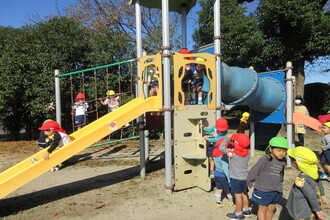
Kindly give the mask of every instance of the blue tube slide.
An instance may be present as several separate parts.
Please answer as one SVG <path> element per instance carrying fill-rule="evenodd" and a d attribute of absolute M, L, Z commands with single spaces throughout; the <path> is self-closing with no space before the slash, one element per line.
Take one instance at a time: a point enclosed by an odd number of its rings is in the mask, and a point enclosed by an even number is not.
<path fill-rule="evenodd" d="M 257 73 L 252 69 L 247 69 L 236 67 L 230 67 L 222 62 L 221 89 L 221 94 L 222 102 L 229 105 L 247 105 L 252 109 L 258 112 L 263 113 L 269 113 L 271 114 L 279 110 L 285 103 L 285 89 L 281 83 L 277 79 L 270 77 L 259 78 Z"/>

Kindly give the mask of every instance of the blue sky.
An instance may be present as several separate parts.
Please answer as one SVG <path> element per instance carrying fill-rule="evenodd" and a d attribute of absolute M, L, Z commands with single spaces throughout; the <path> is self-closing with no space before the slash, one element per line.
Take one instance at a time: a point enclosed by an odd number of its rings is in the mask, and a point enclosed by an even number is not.
<path fill-rule="evenodd" d="M 54 15 L 60 13 L 67 6 L 75 2 L 75 0 L 0 0 L 0 25 L 5 26 L 10 26 L 18 28 L 34 19 L 38 17 L 46 17 L 50 15 Z M 317 63 L 312 66 L 306 66 L 306 83 L 317 82 L 321 82 L 326 83 L 330 82 L 330 73 L 322 73 L 322 70 L 326 68 L 330 69 L 330 61 L 315 62 Z M 188 15 L 188 24 L 192 27 L 196 26 L 195 17 L 196 11 L 200 9 L 199 7 L 194 7 Z M 188 27 L 188 35 L 192 35 L 193 28 Z M 191 37 L 188 40 L 188 46 L 193 44 Z"/>

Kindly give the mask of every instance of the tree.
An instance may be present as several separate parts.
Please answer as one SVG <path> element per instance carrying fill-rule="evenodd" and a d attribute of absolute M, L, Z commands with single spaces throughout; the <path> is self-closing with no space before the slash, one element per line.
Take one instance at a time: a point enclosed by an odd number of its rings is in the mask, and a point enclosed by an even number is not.
<path fill-rule="evenodd" d="M 265 41 L 263 38 L 263 34 L 258 28 L 258 24 L 256 18 L 247 16 L 244 14 L 246 10 L 241 4 L 237 4 L 237 0 L 223 0 L 221 3 L 221 38 L 222 36 L 221 49 L 222 57 L 223 61 L 229 65 L 235 65 L 245 67 L 253 66 L 257 69 L 262 67 L 262 56 L 260 56 L 265 46 Z M 208 13 L 213 10 L 214 5 L 213 0 L 202 0 L 200 3 L 202 10 L 198 12 L 198 19 L 199 27 L 194 31 L 193 38 L 196 43 L 195 47 L 199 47 L 213 42 L 214 27 L 213 13 Z"/>
<path fill-rule="evenodd" d="M 127 0 L 77 0 L 76 3 L 67 9 L 67 15 L 78 20 L 91 29 L 96 30 L 101 30 L 108 29 L 116 31 L 119 33 L 129 36 L 129 41 L 135 45 L 136 40 L 135 17 L 135 7 L 128 4 Z M 155 53 L 159 51 L 162 45 L 162 31 L 160 11 L 159 9 L 151 9 L 142 7 L 142 22 L 143 48 L 147 53 Z M 178 48 L 179 36 L 177 32 L 180 16 L 176 13 L 170 13 L 170 33 L 171 45 Z M 131 51 L 135 53 L 135 50 Z"/>
<path fill-rule="evenodd" d="M 329 58 L 330 48 L 330 38 L 328 34 L 330 30 L 330 22 L 329 14 L 325 9 L 326 0 L 294 0 L 290 1 L 282 0 L 260 0 L 259 6 L 255 14 L 245 15 L 244 7 L 240 4 L 246 1 L 229 0 L 221 1 L 221 18 L 222 46 L 223 60 L 230 65 L 238 65 L 244 67 L 252 65 L 259 71 L 282 69 L 287 61 L 292 61 L 294 67 L 293 72 L 297 80 L 297 94 L 303 95 L 305 74 L 304 69 L 306 63 L 312 63 L 321 57 Z M 198 46 L 212 42 L 213 28 L 213 18 L 209 16 L 209 11 L 213 9 L 213 0 L 201 0 L 202 11 L 199 14 L 200 27 L 195 31 L 194 36 Z"/>
<path fill-rule="evenodd" d="M 260 22 L 260 25 L 268 45 L 271 45 L 273 49 L 266 54 L 269 58 L 265 64 L 270 68 L 275 68 L 280 66 L 280 63 L 284 63 L 287 61 L 292 61 L 294 66 L 293 72 L 297 80 L 297 94 L 303 95 L 304 91 L 304 86 L 305 74 L 304 69 L 306 62 L 313 63 L 319 58 L 330 54 L 330 39 L 329 35 L 330 29 L 330 19 L 329 15 L 324 9 L 327 0 L 294 0 L 290 1 L 280 0 L 261 0 L 259 5 L 257 17 Z"/>

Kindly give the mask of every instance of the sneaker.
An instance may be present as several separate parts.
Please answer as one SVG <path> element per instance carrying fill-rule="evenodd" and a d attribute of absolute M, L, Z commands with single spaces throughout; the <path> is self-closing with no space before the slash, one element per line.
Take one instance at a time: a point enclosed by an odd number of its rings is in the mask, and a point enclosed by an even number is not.
<path fill-rule="evenodd" d="M 38 160 L 33 157 L 31 159 L 32 164 L 33 163 L 34 163 L 38 161 Z"/>
<path fill-rule="evenodd" d="M 229 201 L 227 202 L 228 206 L 234 206 L 234 203 L 231 201 Z"/>
<path fill-rule="evenodd" d="M 54 172 L 59 170 L 59 167 L 54 167 L 49 170 L 52 172 Z"/>
<path fill-rule="evenodd" d="M 218 208 L 222 208 L 223 206 L 224 205 L 220 202 L 216 202 L 216 207 Z"/>
<path fill-rule="evenodd" d="M 243 210 L 243 215 L 246 217 L 251 217 L 252 215 L 251 210 L 249 209 L 245 210 Z"/>
<path fill-rule="evenodd" d="M 214 171 L 211 170 L 210 173 L 209 178 L 213 179 L 214 177 Z"/>
<path fill-rule="evenodd" d="M 320 179 L 324 180 L 328 180 L 328 177 L 326 173 L 322 173 L 320 176 Z"/>
<path fill-rule="evenodd" d="M 232 212 L 234 213 L 229 213 L 228 212 L 227 217 L 234 220 L 237 219 L 244 219 L 244 215 L 243 214 L 237 215 L 236 212 Z"/>

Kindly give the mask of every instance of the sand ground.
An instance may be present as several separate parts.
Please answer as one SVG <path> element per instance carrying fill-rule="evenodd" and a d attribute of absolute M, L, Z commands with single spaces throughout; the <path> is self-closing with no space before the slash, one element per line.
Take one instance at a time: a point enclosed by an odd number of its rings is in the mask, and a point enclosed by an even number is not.
<path fill-rule="evenodd" d="M 234 207 L 225 206 L 221 208 L 215 208 L 214 191 L 206 192 L 198 188 L 193 188 L 174 192 L 170 195 L 165 193 L 164 146 L 163 141 L 151 141 L 150 154 L 150 162 L 147 177 L 143 179 L 139 177 L 139 153 L 137 141 L 129 141 L 116 144 L 86 149 L 69 160 L 66 167 L 57 172 L 48 172 L 9 195 L 0 201 L 0 219 L 34 219 L 38 220 L 51 219 L 135 219 L 226 219 L 226 213 L 234 211 Z M 4 170 L 37 151 L 36 142 L 0 142 L 0 171 Z M 284 197 L 277 209 L 273 219 L 289 220 L 290 218 L 284 208 L 286 200 L 294 179 L 299 172 L 292 168 L 285 168 Z M 313 131 L 309 130 L 306 138 L 307 146 L 316 151 L 320 150 L 321 135 Z M 250 167 L 261 157 L 263 152 L 257 151 L 255 156 L 249 162 Z M 330 202 L 330 184 L 324 182 L 326 197 Z M 324 210 L 327 215 L 326 219 L 330 219 L 330 210 Z M 254 214 L 257 207 L 252 206 Z M 255 215 L 248 219 L 256 219 Z"/>

